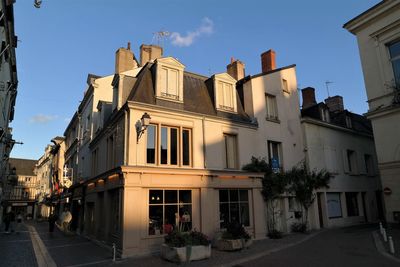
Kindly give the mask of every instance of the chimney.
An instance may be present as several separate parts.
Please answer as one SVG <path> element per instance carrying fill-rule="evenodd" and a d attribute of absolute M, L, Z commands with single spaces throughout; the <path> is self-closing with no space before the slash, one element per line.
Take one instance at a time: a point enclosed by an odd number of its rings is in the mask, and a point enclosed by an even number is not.
<path fill-rule="evenodd" d="M 115 73 L 119 73 L 136 68 L 137 67 L 137 63 L 134 56 L 133 52 L 130 49 L 130 42 L 128 42 L 127 48 L 119 48 L 116 52 L 115 71 Z"/>
<path fill-rule="evenodd" d="M 231 61 L 231 63 L 226 67 L 227 69 L 227 73 L 235 79 L 238 80 L 244 78 L 245 74 L 245 68 L 244 63 L 243 63 L 239 60 L 235 60 L 232 56 Z"/>
<path fill-rule="evenodd" d="M 275 55 L 275 51 L 271 49 L 261 54 L 261 56 L 262 72 L 265 73 L 274 70 L 276 67 Z"/>
<path fill-rule="evenodd" d="M 153 45 L 145 45 L 143 43 L 140 47 L 140 62 L 141 66 L 144 66 L 147 62 L 151 61 L 151 62 L 158 58 L 162 57 L 163 53 L 163 48 L 159 46 Z"/>
<path fill-rule="evenodd" d="M 301 90 L 302 94 L 302 102 L 303 100 L 302 107 L 303 109 L 306 108 L 310 107 L 316 104 L 317 104 L 315 97 L 315 89 L 311 87 L 308 87 Z"/>
<path fill-rule="evenodd" d="M 325 103 L 328 107 L 331 112 L 342 111 L 344 110 L 343 98 L 341 96 L 335 95 L 337 96 L 327 97 L 329 98 L 325 99 Z"/>

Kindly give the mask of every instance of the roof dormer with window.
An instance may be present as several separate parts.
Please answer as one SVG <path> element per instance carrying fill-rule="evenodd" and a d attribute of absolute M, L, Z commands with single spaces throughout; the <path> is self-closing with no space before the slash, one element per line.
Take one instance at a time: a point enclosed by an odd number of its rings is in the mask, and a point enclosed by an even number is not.
<path fill-rule="evenodd" d="M 214 88 L 215 92 L 214 93 L 216 109 L 220 111 L 235 113 L 237 113 L 237 102 L 235 84 L 236 84 L 236 80 L 226 73 L 220 73 L 222 74 L 217 74 L 213 76 Z"/>
<path fill-rule="evenodd" d="M 161 99 L 166 100 L 183 103 L 183 74 L 185 66 L 175 59 L 171 57 L 167 57 L 163 58 L 159 58 L 155 61 L 156 65 L 156 97 Z"/>

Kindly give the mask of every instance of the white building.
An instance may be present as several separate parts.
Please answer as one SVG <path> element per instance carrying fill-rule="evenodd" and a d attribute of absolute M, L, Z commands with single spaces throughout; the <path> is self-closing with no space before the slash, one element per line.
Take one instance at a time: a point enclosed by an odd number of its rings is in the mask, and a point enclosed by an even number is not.
<path fill-rule="evenodd" d="M 400 12 L 400 2 L 397 0 L 387 0 L 379 3 L 348 22 L 343 27 L 358 37 L 357 38 L 369 105 L 369 109 L 366 115 L 372 122 L 379 167 L 382 183 L 383 195 L 386 211 L 386 221 L 391 222 L 400 221 L 400 116 L 400 26 L 399 22 Z"/>
<path fill-rule="evenodd" d="M 306 160 L 311 170 L 326 170 L 332 173 L 333 177 L 330 182 L 329 188 L 318 190 L 316 198 L 310 213 L 310 227 L 316 229 L 327 227 L 344 226 L 368 222 L 375 222 L 383 213 L 382 203 L 380 201 L 380 184 L 371 123 L 363 116 L 348 111 L 344 109 L 342 96 L 335 96 L 327 98 L 324 103 L 316 103 L 314 89 L 309 87 L 302 90 L 303 97 L 302 116 L 301 122 L 303 131 Z"/>

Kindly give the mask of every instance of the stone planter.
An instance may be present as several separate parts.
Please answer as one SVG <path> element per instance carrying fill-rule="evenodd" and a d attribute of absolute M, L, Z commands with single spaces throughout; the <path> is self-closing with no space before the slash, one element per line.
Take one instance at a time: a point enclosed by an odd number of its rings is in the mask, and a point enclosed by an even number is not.
<path fill-rule="evenodd" d="M 248 248 L 252 244 L 252 240 L 250 239 L 246 241 L 245 239 L 220 239 L 216 242 L 216 246 L 218 250 L 225 251 L 231 251 L 240 250 L 244 248 Z"/>
<path fill-rule="evenodd" d="M 198 260 L 206 259 L 211 257 L 211 245 L 205 246 L 195 246 L 175 247 L 171 247 L 165 244 L 162 244 L 161 251 L 161 257 L 169 261 L 176 262 L 182 262 Z"/>

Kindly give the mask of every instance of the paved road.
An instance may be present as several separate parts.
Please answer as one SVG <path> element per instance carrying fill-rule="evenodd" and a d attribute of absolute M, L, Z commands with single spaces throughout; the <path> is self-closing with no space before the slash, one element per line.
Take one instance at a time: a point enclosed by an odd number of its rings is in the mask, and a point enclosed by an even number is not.
<path fill-rule="evenodd" d="M 299 245 L 276 252 L 253 261 L 247 262 L 236 266 L 250 267 L 257 266 L 274 266 L 297 267 L 308 266 L 306 267 L 321 266 L 327 267 L 334 266 L 342 267 L 351 266 L 371 266 L 376 267 L 399 266 L 397 263 L 379 254 L 374 245 L 371 235 L 372 230 L 371 226 L 359 226 L 340 229 L 330 230 L 320 234 L 313 238 Z"/>
<path fill-rule="evenodd" d="M 36 267 L 37 265 L 36 259 L 34 251 L 32 244 L 30 235 L 25 225 L 22 224 L 21 231 L 17 233 L 13 232 L 8 234 L 9 233 L 0 232 L 0 267 L 18 267 L 22 266 L 27 267 Z"/>

